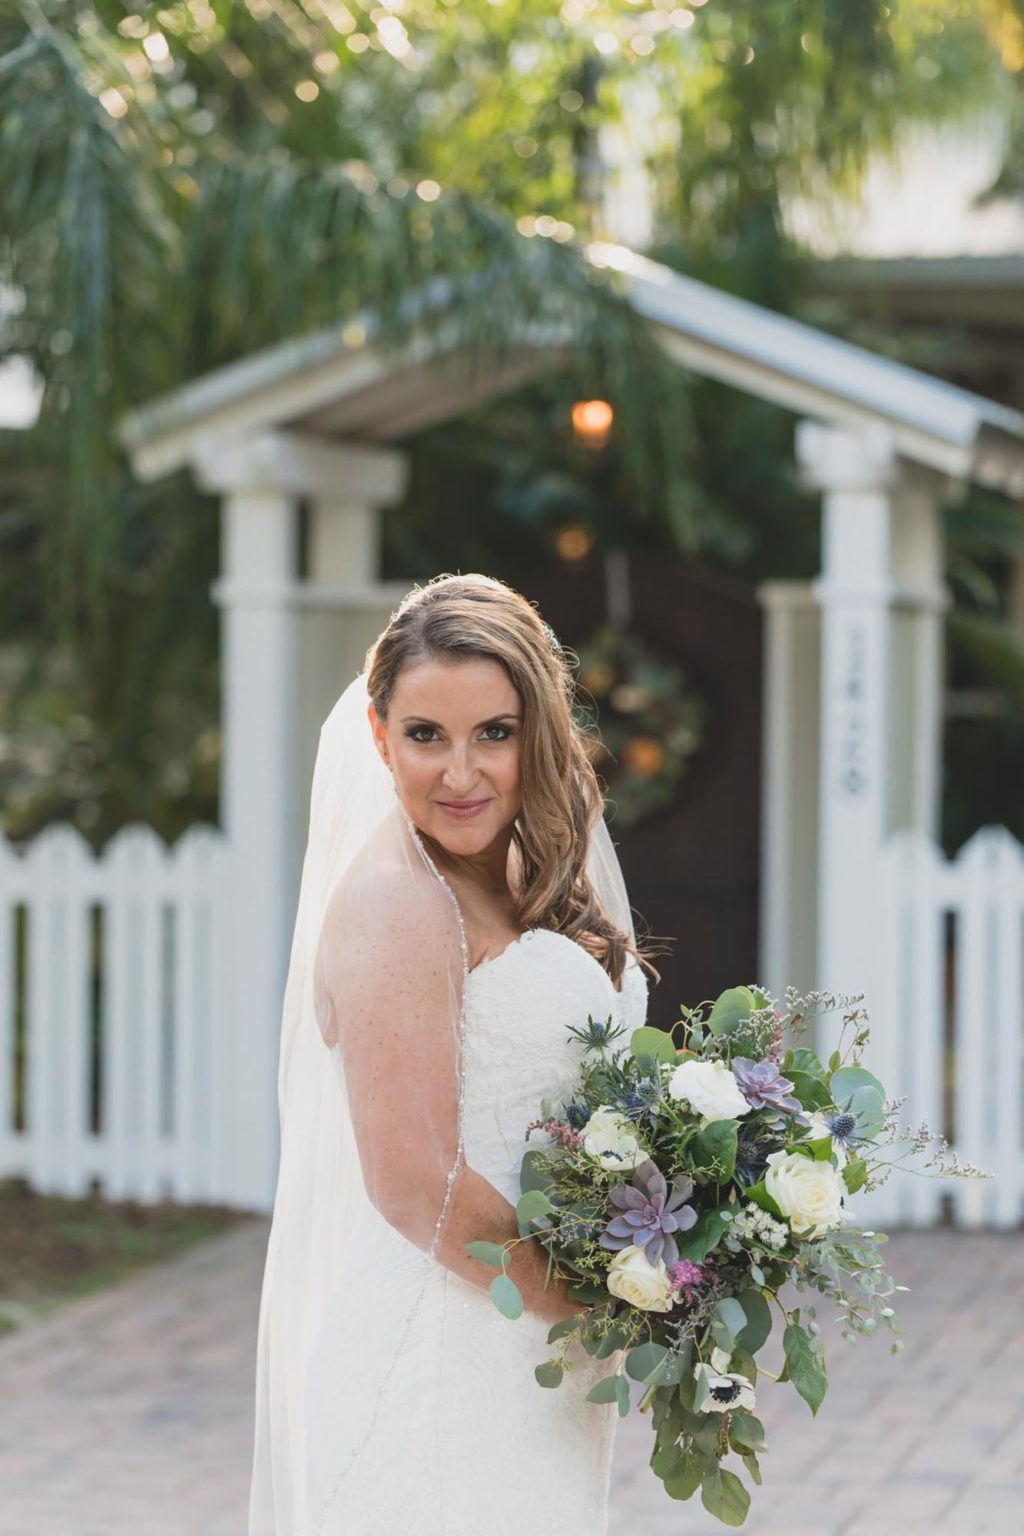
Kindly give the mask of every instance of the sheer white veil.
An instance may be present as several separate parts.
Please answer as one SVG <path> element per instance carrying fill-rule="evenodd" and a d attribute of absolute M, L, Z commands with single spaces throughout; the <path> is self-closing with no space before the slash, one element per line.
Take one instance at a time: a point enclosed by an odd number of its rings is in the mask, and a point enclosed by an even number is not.
<path fill-rule="evenodd" d="M 463 986 L 470 962 L 459 904 L 408 816 L 371 736 L 365 673 L 351 680 L 322 726 L 312 785 L 309 828 L 283 1005 L 278 1082 L 281 1153 L 258 1321 L 254 1449 L 248 1536 L 360 1536 L 345 1519 L 346 1489 L 367 1478 L 385 1480 L 402 1443 L 405 1372 L 413 1370 L 410 1329 L 426 1294 L 444 1278 L 437 1254 L 463 1154 Z M 409 1082 L 430 1086 L 410 1095 L 409 1129 L 403 1115 L 392 1136 L 397 1161 L 414 1155 L 434 1207 L 401 1231 L 383 1220 L 395 1189 L 380 1162 L 362 1164 L 353 1118 L 353 1082 L 360 1063 L 346 1029 L 349 1017 L 404 1020 L 400 1065 Z M 633 920 L 617 854 L 602 817 L 591 832 L 586 869 L 604 912 L 635 942 Z M 388 1274 L 373 1297 L 352 1289 L 352 1246 L 369 1239 L 390 1253 L 400 1306 L 388 1305 Z M 440 1338 L 426 1342 L 415 1334 L 416 1380 L 431 1379 L 422 1351 L 441 1348 Z M 358 1404 L 359 1433 L 352 1432 L 354 1402 Z"/>

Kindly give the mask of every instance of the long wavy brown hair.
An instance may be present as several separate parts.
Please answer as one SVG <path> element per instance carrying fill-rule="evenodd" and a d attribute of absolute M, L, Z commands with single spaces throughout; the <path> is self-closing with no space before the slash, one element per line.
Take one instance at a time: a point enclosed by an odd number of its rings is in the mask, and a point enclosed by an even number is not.
<path fill-rule="evenodd" d="M 513 913 L 520 926 L 549 928 L 575 940 L 603 966 L 617 987 L 629 953 L 658 981 L 661 975 L 647 957 L 652 951 L 645 934 L 633 945 L 628 934 L 611 921 L 598 901 L 585 871 L 589 832 L 603 812 L 603 795 L 584 742 L 595 727 L 582 727 L 574 716 L 575 681 L 568 652 L 528 599 L 501 580 L 477 573 L 442 574 L 407 594 L 365 657 L 367 693 L 384 721 L 399 675 L 406 665 L 424 660 L 492 659 L 502 665 L 520 697 L 524 714 L 520 765 L 521 809 L 512 833 L 520 870 L 520 887 L 513 891 Z"/>

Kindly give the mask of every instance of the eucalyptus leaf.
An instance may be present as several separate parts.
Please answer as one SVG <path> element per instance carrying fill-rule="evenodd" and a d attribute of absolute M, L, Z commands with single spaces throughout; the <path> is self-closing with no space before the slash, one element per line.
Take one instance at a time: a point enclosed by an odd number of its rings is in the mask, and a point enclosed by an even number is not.
<path fill-rule="evenodd" d="M 502 1244 L 484 1241 L 474 1241 L 466 1244 L 466 1251 L 468 1255 L 476 1258 L 489 1265 L 496 1267 L 502 1267 L 504 1259 L 504 1249 Z"/>
<path fill-rule="evenodd" d="M 744 1523 L 750 1506 L 750 1496 L 738 1476 L 720 1467 L 703 1477 L 701 1485 L 701 1495 L 703 1506 L 726 1526 L 738 1527 Z"/>
<path fill-rule="evenodd" d="M 722 1298 L 715 1308 L 711 1322 L 712 1334 L 718 1346 L 731 1352 L 742 1329 L 746 1326 L 747 1320 L 744 1308 L 735 1297 Z"/>
<path fill-rule="evenodd" d="M 740 1293 L 736 1299 L 745 1316 L 745 1323 L 736 1336 L 736 1342 L 754 1355 L 764 1344 L 771 1333 L 772 1321 L 771 1311 L 767 1301 L 758 1290 L 749 1289 Z"/>
<path fill-rule="evenodd" d="M 692 1358 L 693 1343 L 691 1338 L 684 1338 L 678 1347 L 669 1351 L 667 1359 L 659 1369 L 656 1379 L 657 1384 L 675 1385 L 681 1383 L 685 1375 L 689 1372 Z"/>
<path fill-rule="evenodd" d="M 834 1103 L 840 1107 L 853 1094 L 867 1087 L 885 1100 L 885 1089 L 879 1079 L 866 1069 L 858 1066 L 842 1067 L 832 1075 L 830 1086 Z"/>
<path fill-rule="evenodd" d="M 786 1363 L 790 1377 L 796 1390 L 816 1415 L 826 1393 L 828 1383 L 824 1359 L 811 1334 L 801 1324 L 791 1323 L 786 1326 L 783 1338 Z"/>
<path fill-rule="evenodd" d="M 568 1299 L 586 1304 L 598 1304 L 608 1299 L 607 1287 L 591 1280 L 582 1278 L 578 1280 L 570 1280 L 567 1285 Z"/>
<path fill-rule="evenodd" d="M 491 1297 L 498 1309 L 508 1318 L 514 1320 L 521 1316 L 524 1308 L 523 1299 L 518 1287 L 506 1274 L 502 1273 L 493 1280 L 489 1288 Z"/>
<path fill-rule="evenodd" d="M 564 1372 L 563 1365 L 557 1361 L 548 1361 L 536 1366 L 534 1371 L 535 1377 L 540 1386 L 547 1388 L 557 1388 L 561 1383 Z"/>
<path fill-rule="evenodd" d="M 728 988 L 715 1000 L 707 1022 L 711 1033 L 717 1036 L 731 1034 L 737 1031 L 741 1023 L 749 1019 L 756 1010 L 755 1000 L 749 988 L 745 987 Z"/>
<path fill-rule="evenodd" d="M 849 1110 L 856 1118 L 859 1135 L 870 1138 L 875 1137 L 884 1125 L 884 1097 L 868 1085 L 855 1090 L 849 1097 Z"/>
<path fill-rule="evenodd" d="M 692 1442 L 701 1454 L 706 1472 L 714 1469 L 718 1462 L 717 1448 L 721 1425 L 720 1416 L 716 1413 L 705 1413 L 700 1416 L 699 1424 L 692 1430 Z"/>
<path fill-rule="evenodd" d="M 756 1384 L 758 1373 L 756 1362 L 753 1354 L 741 1344 L 737 1344 L 732 1353 L 730 1368 L 732 1372 L 743 1375 L 752 1385 Z"/>
<path fill-rule="evenodd" d="M 658 1368 L 664 1365 L 669 1356 L 669 1350 L 663 1345 L 650 1341 L 635 1347 L 629 1351 L 625 1358 L 625 1370 L 632 1379 L 639 1382 L 650 1382 Z"/>
<path fill-rule="evenodd" d="M 683 1451 L 676 1441 L 669 1439 L 658 1444 L 653 1453 L 649 1464 L 654 1474 L 663 1481 L 681 1466 L 683 1458 Z"/>
<path fill-rule="evenodd" d="M 591 1388 L 587 1395 L 587 1400 L 599 1403 L 616 1402 L 620 1418 L 628 1413 L 630 1401 L 628 1382 L 620 1372 L 614 1375 L 604 1378 Z"/>
<path fill-rule="evenodd" d="M 742 1459 L 752 1480 L 756 1486 L 762 1486 L 762 1477 L 757 1457 L 753 1452 L 747 1452 L 742 1455 Z"/>
<path fill-rule="evenodd" d="M 604 1359 L 624 1347 L 627 1341 L 627 1336 L 618 1328 L 613 1326 L 601 1339 L 595 1351 L 595 1358 Z"/>
<path fill-rule="evenodd" d="M 794 1095 L 805 1109 L 826 1108 L 832 1101 L 832 1093 L 823 1078 L 792 1068 L 788 1075 L 793 1084 Z"/>
<path fill-rule="evenodd" d="M 705 1211 L 688 1232 L 675 1234 L 679 1258 L 699 1263 L 716 1248 L 728 1226 L 728 1222 L 724 1221 L 719 1210 Z"/>
<path fill-rule="evenodd" d="M 630 1051 L 634 1058 L 648 1057 L 657 1061 L 674 1065 L 678 1059 L 676 1048 L 667 1032 L 652 1026 L 643 1026 L 634 1031 L 630 1038 Z"/>
<path fill-rule="evenodd" d="M 826 1070 L 817 1054 L 811 1049 L 803 1047 L 795 1049 L 787 1053 L 785 1061 L 784 1075 L 789 1076 L 793 1069 L 825 1080 L 827 1076 Z"/>
<path fill-rule="evenodd" d="M 552 1154 L 547 1148 L 543 1153 L 535 1147 L 526 1152 L 520 1165 L 520 1187 L 523 1194 L 533 1189 L 545 1190 L 552 1184 L 552 1177 L 548 1160 Z"/>
<path fill-rule="evenodd" d="M 551 1345 L 574 1331 L 576 1324 L 572 1319 L 564 1319 L 552 1325 L 547 1334 L 547 1343 Z"/>
<path fill-rule="evenodd" d="M 866 1162 L 863 1158 L 857 1157 L 849 1160 L 842 1170 L 842 1177 L 848 1193 L 853 1194 L 858 1192 L 864 1185 L 868 1176 L 868 1167 Z"/>
<path fill-rule="evenodd" d="M 724 1183 L 733 1177 L 737 1155 L 738 1125 L 737 1120 L 721 1120 L 711 1124 L 698 1133 L 692 1146 L 692 1154 L 695 1167 L 708 1171 L 717 1183 Z"/>
<path fill-rule="evenodd" d="M 776 1217 L 782 1219 L 782 1213 L 778 1205 L 768 1192 L 763 1180 L 745 1189 L 744 1194 L 745 1199 L 752 1202 Z"/>
<path fill-rule="evenodd" d="M 520 1196 L 516 1204 L 516 1215 L 521 1228 L 527 1226 L 536 1218 L 546 1215 L 555 1209 L 547 1194 L 541 1189 L 531 1189 Z"/>
<path fill-rule="evenodd" d="M 701 1484 L 702 1476 L 702 1466 L 700 1458 L 692 1448 L 687 1448 L 681 1452 L 679 1465 L 664 1480 L 665 1492 L 674 1499 L 685 1500 L 691 1498 Z"/>
<path fill-rule="evenodd" d="M 742 1451 L 758 1452 L 766 1449 L 763 1425 L 754 1415 L 744 1410 L 735 1410 L 730 1414 L 729 1438 L 733 1448 Z"/>

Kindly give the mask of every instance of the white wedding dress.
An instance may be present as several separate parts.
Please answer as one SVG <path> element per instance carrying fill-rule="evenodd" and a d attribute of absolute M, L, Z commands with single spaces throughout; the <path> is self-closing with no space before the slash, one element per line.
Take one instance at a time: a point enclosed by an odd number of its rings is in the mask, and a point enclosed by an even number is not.
<path fill-rule="evenodd" d="M 319 1536 L 521 1536 L 606 1535 L 610 1467 L 618 1414 L 615 1405 L 586 1402 L 588 1389 L 613 1369 L 619 1356 L 598 1362 L 574 1345 L 574 1366 L 556 1390 L 538 1386 L 533 1367 L 551 1356 L 547 1322 L 527 1310 L 515 1321 L 501 1315 L 486 1292 L 439 1265 L 429 1268 L 423 1300 L 414 1308 L 424 1258 L 365 1199 L 349 1227 L 343 1296 L 336 1296 L 329 1336 L 318 1341 L 315 1357 L 321 1391 L 328 1382 L 343 1394 L 329 1444 L 317 1438 L 313 1481 L 328 1497 Z M 643 969 L 629 956 L 620 993 L 595 959 L 567 936 L 535 928 L 473 968 L 464 981 L 465 1153 L 467 1164 L 484 1176 L 513 1204 L 517 1198 L 526 1124 L 539 1117 L 541 1097 L 571 1092 L 583 1048 L 565 1028 L 609 1016 L 633 1030 L 645 1022 L 648 987 Z M 402 1366 L 390 1383 L 379 1363 L 396 1352 Z M 357 1472 L 347 1479 L 343 1470 L 358 1446 Z M 543 1132 L 534 1132 L 530 1145 L 548 1144 Z M 330 1054 L 341 1072 L 336 1046 Z"/>

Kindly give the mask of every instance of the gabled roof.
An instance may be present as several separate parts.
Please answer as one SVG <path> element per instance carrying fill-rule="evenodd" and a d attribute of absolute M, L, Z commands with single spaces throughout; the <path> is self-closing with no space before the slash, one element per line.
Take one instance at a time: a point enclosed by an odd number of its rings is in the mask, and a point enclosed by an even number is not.
<path fill-rule="evenodd" d="M 897 450 L 909 459 L 962 480 L 974 480 L 1018 494 L 1024 491 L 1024 415 L 681 274 L 619 246 L 594 242 L 582 252 L 584 261 L 621 273 L 630 303 L 649 321 L 666 352 L 683 366 L 814 419 L 842 425 L 878 423 L 891 430 Z M 432 340 L 414 339 L 397 357 L 373 345 L 376 328 L 372 312 L 349 321 L 265 350 L 202 377 L 126 416 L 120 434 L 138 474 L 149 479 L 188 463 L 198 438 L 285 428 L 325 440 L 365 443 L 392 442 L 517 388 L 558 363 L 570 342 L 566 334 L 550 330 L 527 337 L 484 377 L 466 369 L 454 335 L 442 326 Z M 427 301 L 445 307 L 449 287 L 441 281 L 433 285 Z"/>

